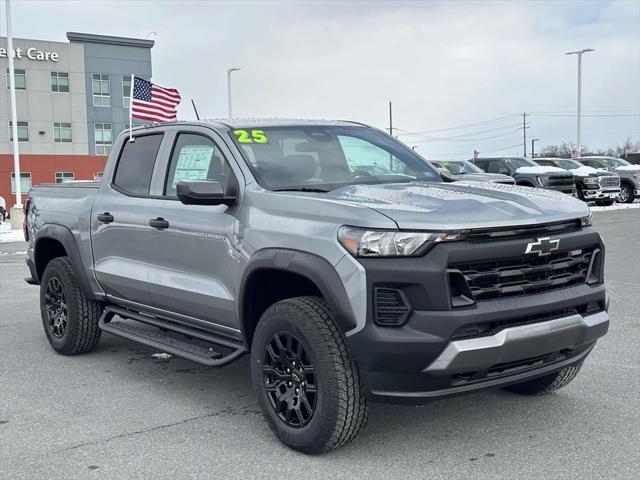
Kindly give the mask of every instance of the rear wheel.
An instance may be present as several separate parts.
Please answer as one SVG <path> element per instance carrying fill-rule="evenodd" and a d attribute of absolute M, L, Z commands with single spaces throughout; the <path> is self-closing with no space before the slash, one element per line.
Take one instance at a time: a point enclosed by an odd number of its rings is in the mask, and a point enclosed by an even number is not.
<path fill-rule="evenodd" d="M 270 426 L 277 437 L 290 448 L 309 454 L 320 454 L 345 445 L 354 439 L 367 421 L 367 405 L 357 366 L 348 351 L 344 337 L 338 328 L 326 304 L 322 299 L 314 297 L 297 297 L 278 302 L 267 309 L 258 323 L 252 343 L 251 365 L 253 386 L 259 403 Z"/>
<path fill-rule="evenodd" d="M 632 203 L 634 200 L 634 195 L 633 188 L 627 183 L 622 183 L 620 187 L 620 193 L 617 199 L 618 203 Z"/>
<path fill-rule="evenodd" d="M 582 363 L 576 366 L 568 367 L 552 374 L 524 382 L 504 387 L 507 391 L 523 395 L 537 395 L 549 393 L 564 387 L 574 379 L 580 370 Z"/>
<path fill-rule="evenodd" d="M 98 326 L 99 319 L 102 312 L 102 304 L 87 299 L 80 288 L 68 257 L 59 257 L 50 261 L 46 267 L 41 280 L 40 293 L 40 304 L 42 321 L 46 336 L 53 349 L 59 353 L 66 355 L 73 355 L 87 352 L 95 348 L 100 338 L 101 331 Z"/>

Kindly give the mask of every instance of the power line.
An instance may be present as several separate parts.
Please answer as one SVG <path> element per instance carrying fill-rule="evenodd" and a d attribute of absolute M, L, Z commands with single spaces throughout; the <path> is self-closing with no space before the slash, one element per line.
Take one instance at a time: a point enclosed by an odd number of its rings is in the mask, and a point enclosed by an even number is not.
<path fill-rule="evenodd" d="M 395 130 L 401 132 L 400 136 L 413 136 L 426 139 L 433 140 L 446 140 L 475 135 L 492 132 L 514 127 L 522 125 L 519 123 L 510 123 L 512 124 L 505 125 L 498 127 L 494 127 L 487 129 L 470 132 L 452 136 L 448 137 L 436 137 L 419 133 L 403 130 L 396 127 Z"/>
<path fill-rule="evenodd" d="M 423 143 L 436 141 L 459 142 L 478 142 L 503 137 L 515 133 L 519 132 L 522 128 L 517 128 L 519 129 L 512 130 L 501 134 L 490 136 L 478 138 L 464 139 L 458 139 L 450 138 L 452 139 L 442 138 L 436 138 L 428 139 L 413 141 L 410 143 Z"/>
<path fill-rule="evenodd" d="M 466 128 L 472 126 L 480 125 L 490 123 L 494 123 L 498 121 L 519 116 L 521 114 L 513 114 L 505 116 L 496 118 L 483 121 L 466 124 L 438 129 L 432 130 L 427 130 L 413 133 L 420 134 L 424 134 L 435 133 L 439 132 Z"/>

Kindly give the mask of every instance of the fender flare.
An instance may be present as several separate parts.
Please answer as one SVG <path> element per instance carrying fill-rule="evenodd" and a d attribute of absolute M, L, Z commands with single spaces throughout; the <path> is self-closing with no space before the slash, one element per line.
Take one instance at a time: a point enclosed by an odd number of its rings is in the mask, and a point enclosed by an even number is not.
<path fill-rule="evenodd" d="M 348 297 L 343 283 L 334 266 L 322 257 L 309 253 L 291 249 L 273 248 L 267 248 L 256 252 L 251 258 L 243 274 L 240 286 L 240 300 L 238 304 L 238 317 L 242 326 L 243 335 L 246 334 L 244 310 L 246 286 L 253 273 L 265 269 L 273 269 L 297 274 L 305 277 L 315 284 L 323 296 L 339 327 L 344 333 L 358 326 Z"/>
<path fill-rule="evenodd" d="M 57 224 L 44 224 L 38 230 L 34 240 L 34 263 L 36 263 L 36 272 L 38 283 L 41 281 L 41 275 L 38 274 L 36 261 L 38 253 L 38 246 L 41 241 L 48 239 L 57 241 L 62 244 L 73 267 L 78 282 L 81 289 L 85 296 L 89 299 L 95 300 L 96 296 L 91 288 L 87 273 L 82 263 L 80 252 L 76 241 L 72 232 L 67 227 Z"/>

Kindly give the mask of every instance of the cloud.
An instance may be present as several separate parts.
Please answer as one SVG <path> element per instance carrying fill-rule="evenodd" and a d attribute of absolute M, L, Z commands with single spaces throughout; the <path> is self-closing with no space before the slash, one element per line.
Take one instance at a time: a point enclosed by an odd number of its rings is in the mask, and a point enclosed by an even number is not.
<path fill-rule="evenodd" d="M 573 111 L 576 106 L 576 58 L 563 55 L 567 51 L 588 46 L 597 50 L 584 56 L 583 110 L 633 110 L 624 114 L 640 113 L 640 4 L 636 2 L 334 2 L 182 2 L 25 2 L 14 4 L 15 36 L 64 40 L 64 33 L 69 30 L 143 37 L 150 31 L 158 32 L 153 53 L 155 81 L 180 88 L 184 98 L 195 98 L 200 112 L 209 117 L 226 116 L 226 68 L 233 65 L 243 69 L 234 74 L 234 109 L 237 116 L 308 117 L 352 119 L 386 128 L 388 101 L 393 99 L 395 127 L 414 132 L 465 124 L 522 112 Z M 426 155 L 468 157 L 474 148 L 485 152 L 522 142 L 522 133 L 509 126 L 492 132 L 499 137 L 470 143 L 460 140 L 493 136 L 490 131 L 477 136 L 473 132 L 510 125 L 514 119 L 446 133 L 448 137 L 470 133 L 455 140 L 422 142 L 418 150 Z M 584 143 L 594 147 L 615 145 L 630 136 L 640 139 L 640 117 L 584 117 Z M 575 139 L 575 118 L 532 116 L 528 134 L 541 139 L 538 146 Z M 180 109 L 181 118 L 193 118 L 188 99 Z M 498 153 L 515 154 L 522 150 L 519 146 Z M 117 18 L 112 15 L 113 6 L 119 6 Z"/>

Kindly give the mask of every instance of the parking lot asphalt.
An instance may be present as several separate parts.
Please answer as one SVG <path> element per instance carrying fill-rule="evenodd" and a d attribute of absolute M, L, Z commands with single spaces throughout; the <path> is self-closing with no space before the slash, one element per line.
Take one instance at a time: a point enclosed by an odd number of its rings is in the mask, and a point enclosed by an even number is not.
<path fill-rule="evenodd" d="M 285 448 L 270 432 L 253 397 L 247 357 L 223 369 L 209 369 L 179 358 L 157 358 L 159 352 L 104 333 L 97 351 L 82 356 L 66 357 L 56 354 L 46 342 L 39 317 L 38 288 L 25 284 L 24 243 L 0 244 L 0 479 L 215 479 L 300 478 L 309 479 L 484 478 L 507 479 L 632 479 L 640 469 L 640 314 L 640 209 L 594 213 L 594 222 L 606 241 L 606 281 L 611 298 L 609 334 L 599 342 L 575 381 L 555 394 L 538 397 L 520 397 L 498 390 L 434 402 L 422 407 L 373 405 L 367 426 L 353 445 L 320 457 L 305 456 Z"/>

